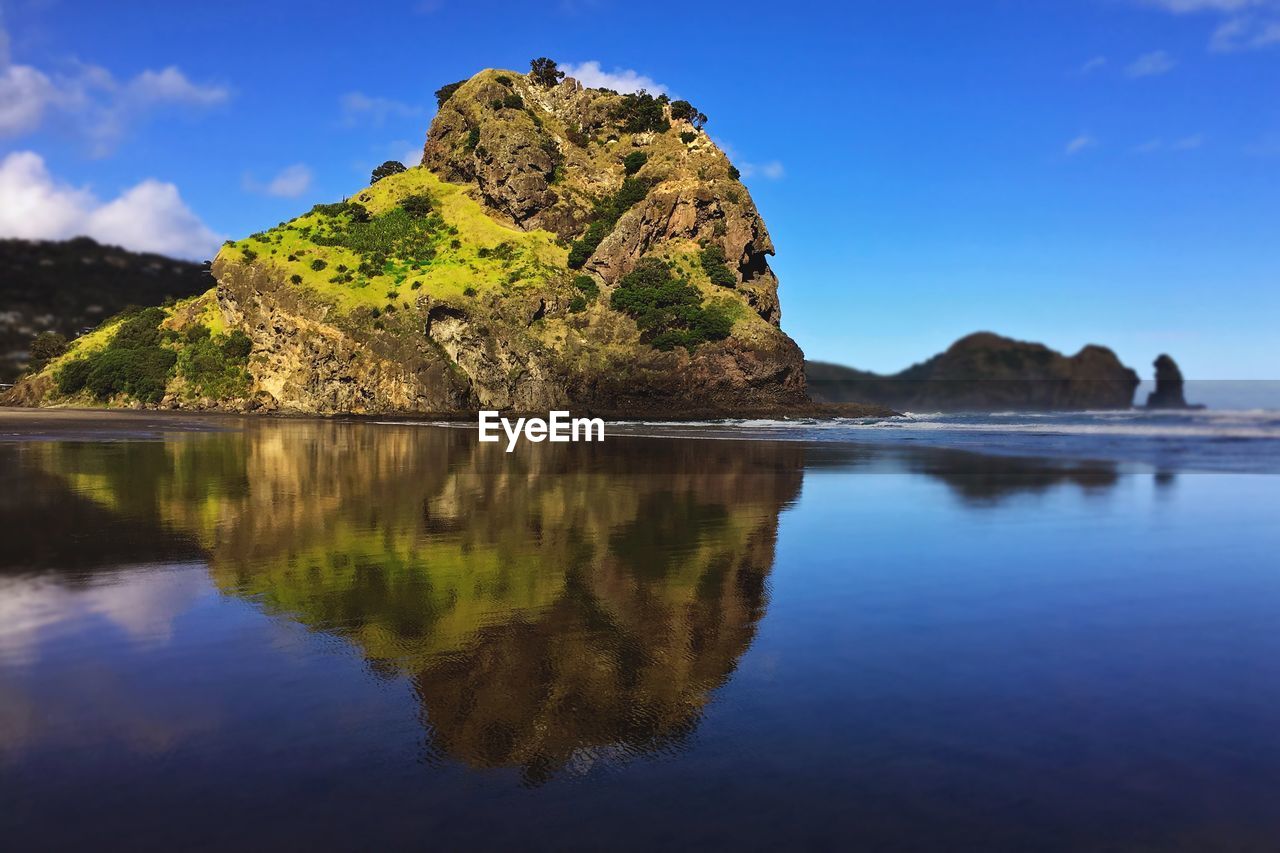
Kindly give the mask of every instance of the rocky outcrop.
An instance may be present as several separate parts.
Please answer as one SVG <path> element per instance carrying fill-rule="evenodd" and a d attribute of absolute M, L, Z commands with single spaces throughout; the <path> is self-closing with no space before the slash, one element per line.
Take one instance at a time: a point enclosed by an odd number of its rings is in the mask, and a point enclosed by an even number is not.
<path fill-rule="evenodd" d="M 1110 349 L 1090 344 L 1070 358 L 1040 344 L 1018 341 L 989 333 L 975 333 L 959 340 L 943 353 L 899 373 L 885 376 L 817 362 L 807 364 L 809 393 L 816 401 L 837 402 L 852 400 L 885 405 L 909 411 L 994 411 L 1007 409 L 1050 410 L 1117 409 L 1131 407 L 1139 379 L 1136 373 L 1123 365 Z"/>
<path fill-rule="evenodd" d="M 766 260 L 775 250 L 763 221 L 728 159 L 703 132 L 684 119 L 674 119 L 666 132 L 620 133 L 615 117 L 625 99 L 613 91 L 585 88 L 570 78 L 553 87 L 538 86 L 519 74 L 485 71 L 465 83 L 442 105 L 424 147 L 423 164 L 449 180 L 474 182 L 487 207 L 524 229 L 545 228 L 568 240 L 578 236 L 592 218 L 594 206 L 619 188 L 625 175 L 619 161 L 627 153 L 642 152 L 648 160 L 637 176 L 653 184 L 645 198 L 621 218 L 584 266 L 609 285 L 631 270 L 639 259 L 675 241 L 719 242 L 751 307 L 775 326 L 779 325 L 778 283 Z M 503 107 L 515 98 L 524 108 Z"/>
<path fill-rule="evenodd" d="M 256 379 L 257 399 L 265 408 L 287 412 L 324 414 L 452 411 L 476 407 L 476 400 L 467 384 L 449 370 L 427 341 L 368 334 L 362 327 L 335 318 L 333 308 L 309 298 L 263 265 L 216 264 L 218 303 L 228 323 L 245 331 L 254 343 L 251 369 Z"/>
<path fill-rule="evenodd" d="M 484 407 L 529 412 L 560 408 L 624 415 L 725 414 L 807 406 L 802 352 L 782 330 L 777 279 L 767 262 L 775 246 L 738 172 L 701 127 L 702 116 L 662 99 L 587 88 L 570 79 L 548 87 L 514 71 L 485 70 L 450 90 L 428 132 L 421 168 L 389 172 L 346 202 L 319 206 L 297 218 L 224 246 L 212 268 L 218 284 L 209 294 L 166 310 L 159 347 L 179 351 L 168 385 L 146 405 L 308 413 L 466 413 Z M 614 292 L 641 262 L 661 262 L 681 300 L 657 322 L 647 319 L 643 301 L 614 301 Z M 110 329 L 59 360 L 12 396 L 30 405 L 65 402 L 53 377 L 70 361 L 91 359 L 112 341 Z M 240 332 L 252 343 L 246 360 L 183 378 L 227 347 Z M 180 356 L 187 346 L 203 348 L 203 361 Z M 126 391 L 110 405 L 133 404 Z"/>
<path fill-rule="evenodd" d="M 1191 409 L 1204 407 L 1187 404 L 1184 394 L 1184 379 L 1176 362 L 1168 354 L 1162 354 L 1154 361 L 1156 389 L 1148 395 L 1146 405 L 1147 409 Z"/>
<path fill-rule="evenodd" d="M 544 121 L 541 114 L 557 115 L 573 126 L 605 124 L 608 109 L 589 95 L 575 80 L 566 80 L 547 93 L 513 72 L 486 71 L 465 82 L 440 108 L 430 127 L 424 149 L 423 165 L 450 182 L 474 183 L 480 196 L 492 211 L 525 229 L 544 228 L 567 238 L 579 231 L 590 211 L 589 199 L 558 194 L 551 186 L 558 169 L 590 170 L 587 156 L 569 150 L 573 146 Z M 595 176 L 597 190 L 604 191 L 608 183 Z M 504 107 L 510 98 L 519 98 L 521 106 Z M 572 165 L 565 165 L 566 150 Z M 526 104 L 540 109 L 526 110 Z"/>
<path fill-rule="evenodd" d="M 35 407 L 41 406 L 46 398 L 51 394 L 54 388 L 54 381 L 52 376 L 47 374 L 41 374 L 26 378 L 0 393 L 0 406 Z"/>
<path fill-rule="evenodd" d="M 774 254 L 774 247 L 763 221 L 746 193 L 726 193 L 696 181 L 663 182 L 650 192 L 642 202 L 623 215 L 611 234 L 602 243 L 584 267 L 610 284 L 632 270 L 640 259 L 664 244 L 679 241 L 691 241 L 698 244 L 719 244 L 737 280 L 737 289 L 744 294 L 749 305 L 763 318 L 775 326 L 780 325 L 781 315 L 777 294 L 778 280 L 768 265 L 767 256 Z"/>

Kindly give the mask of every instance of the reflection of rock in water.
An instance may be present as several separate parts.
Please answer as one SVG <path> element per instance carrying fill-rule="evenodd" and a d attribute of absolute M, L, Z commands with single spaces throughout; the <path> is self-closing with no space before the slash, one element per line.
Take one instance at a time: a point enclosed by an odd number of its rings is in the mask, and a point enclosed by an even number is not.
<path fill-rule="evenodd" d="M 51 443 L 0 445 L 0 534 L 0 574 L 38 570 L 52 573 L 62 583 L 74 584 L 89 579 L 85 573 L 104 566 L 192 560 L 200 557 L 200 547 L 191 536 L 166 531 L 156 523 L 153 510 L 138 514 L 122 512 L 119 506 L 105 506 L 66 488 L 63 479 L 47 472 L 60 451 L 77 446 Z M 164 456 L 164 448 L 158 444 L 135 446 Z"/>
<path fill-rule="evenodd" d="M 340 423 L 256 422 L 238 432 L 106 445 L 48 444 L 25 452 L 115 515 L 202 549 L 217 587 L 308 626 L 343 637 L 358 647 L 374 674 L 409 677 L 420 700 L 434 753 L 478 767 L 519 767 L 531 783 L 603 756 L 626 756 L 677 745 L 694 729 L 711 692 L 727 679 L 750 643 L 765 606 L 765 581 L 773 563 L 779 512 L 798 496 L 805 466 L 914 470 L 942 479 L 975 508 L 1015 494 L 1071 483 L 1091 490 L 1115 483 L 1115 469 L 1102 465 L 1063 466 L 942 450 L 909 451 L 783 443 L 617 439 L 602 445 L 524 445 L 514 454 L 476 442 L 472 431 Z"/>
<path fill-rule="evenodd" d="M 530 781 L 537 781 L 585 749 L 611 747 L 629 752 L 646 751 L 677 742 L 692 729 L 709 692 L 725 680 L 750 642 L 764 607 L 764 580 L 773 560 L 776 514 L 740 516 L 718 488 L 711 494 L 656 492 L 642 497 L 636 515 L 590 553 L 584 552 L 566 576 L 564 593 L 535 619 L 513 621 L 482 629 L 461 654 L 431 660 L 414 679 L 442 750 L 478 766 L 520 765 Z"/>
<path fill-rule="evenodd" d="M 805 468 L 861 468 L 869 470 L 908 471 L 918 472 L 945 482 L 968 506 L 977 509 L 994 506 L 1006 499 L 1021 495 L 1042 493 L 1061 486 L 1074 486 L 1089 492 L 1102 491 L 1113 487 L 1119 480 L 1117 465 L 1103 461 L 1060 461 L 1032 458 L 995 456 L 944 448 L 928 448 L 878 447 L 870 445 L 832 445 L 811 446 L 805 457 Z"/>
<path fill-rule="evenodd" d="M 918 454 L 917 470 L 942 480 L 967 503 L 978 506 L 994 504 L 1012 495 L 1045 492 L 1062 485 L 1073 485 L 1088 492 L 1101 491 L 1114 487 L 1120 478 L 1113 463 L 1084 461 L 1055 463 L 1044 460 L 996 457 L 948 451 Z"/>
<path fill-rule="evenodd" d="M 238 434 L 175 439 L 160 445 L 123 445 L 100 461 L 50 456 L 50 467 L 69 477 L 91 477 L 91 490 L 138 515 L 149 501 L 164 526 L 191 531 L 207 552 L 217 586 L 319 630 L 335 632 L 358 646 L 376 673 L 409 675 L 422 702 L 433 748 L 444 756 L 482 767 L 519 766 L 531 782 L 595 754 L 630 754 L 677 743 L 693 728 L 710 692 L 725 681 L 750 642 L 765 605 L 765 578 L 772 565 L 778 514 L 800 491 L 804 450 L 796 445 L 627 439 L 600 445 L 526 445 L 513 454 L 477 442 L 469 431 L 331 423 L 263 423 Z M 163 464 L 150 456 L 162 446 Z"/>
<path fill-rule="evenodd" d="M 441 751 L 477 766 L 521 766 L 529 781 L 537 782 L 576 756 L 596 748 L 640 753 L 677 743 L 693 728 L 709 693 L 727 678 L 750 641 L 764 604 L 764 570 L 748 563 L 733 566 L 725 562 L 709 568 L 690 601 L 663 602 L 661 592 L 631 588 L 632 601 L 607 599 L 608 589 L 592 589 L 592 572 L 572 576 L 563 596 L 536 620 L 511 622 L 483 629 L 462 653 L 432 660 L 413 678 Z"/>

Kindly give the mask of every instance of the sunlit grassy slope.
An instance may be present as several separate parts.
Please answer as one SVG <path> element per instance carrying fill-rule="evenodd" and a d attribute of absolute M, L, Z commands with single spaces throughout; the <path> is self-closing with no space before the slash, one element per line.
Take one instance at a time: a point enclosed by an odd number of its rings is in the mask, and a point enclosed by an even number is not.
<path fill-rule="evenodd" d="M 360 223 L 338 205 L 319 205 L 304 215 L 223 247 L 219 259 L 277 264 L 286 279 L 344 310 L 404 302 L 421 295 L 448 302 L 463 300 L 489 290 L 504 292 L 541 284 L 566 269 L 567 250 L 556 243 L 555 236 L 545 231 L 524 232 L 504 225 L 490 217 L 480 204 L 466 195 L 466 187 L 443 182 L 426 169 L 416 168 L 384 178 L 349 200 L 367 209 L 371 221 Z M 406 198 L 420 196 L 430 199 L 431 213 L 416 219 L 400 208 Z"/>

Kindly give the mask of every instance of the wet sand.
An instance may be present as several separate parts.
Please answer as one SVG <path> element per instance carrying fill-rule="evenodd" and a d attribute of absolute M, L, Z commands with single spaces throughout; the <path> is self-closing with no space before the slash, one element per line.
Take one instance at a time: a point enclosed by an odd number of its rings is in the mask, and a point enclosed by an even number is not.
<path fill-rule="evenodd" d="M 0 408 L 0 440 L 52 437 L 63 439 L 82 437 L 86 439 L 158 437 L 167 433 L 236 430 L 243 428 L 247 416 L 224 414 L 129 410 Z"/>
<path fill-rule="evenodd" d="M 0 406 L 0 440 L 7 436 L 28 436 L 55 433 L 64 439 L 69 431 L 93 435 L 126 434 L 241 429 L 248 420 L 287 419 L 476 422 L 479 412 L 421 413 L 385 413 L 321 415 L 278 413 L 244 414 L 216 411 L 92 409 L 72 408 L 29 408 Z M 721 419 L 860 418 L 892 417 L 899 413 L 885 407 L 856 404 L 815 404 L 804 407 L 747 409 L 733 411 L 690 409 L 679 412 L 666 411 L 570 409 L 575 416 L 601 417 L 607 420 L 636 420 L 683 422 Z M 509 416 L 545 416 L 547 412 L 503 412 Z"/>

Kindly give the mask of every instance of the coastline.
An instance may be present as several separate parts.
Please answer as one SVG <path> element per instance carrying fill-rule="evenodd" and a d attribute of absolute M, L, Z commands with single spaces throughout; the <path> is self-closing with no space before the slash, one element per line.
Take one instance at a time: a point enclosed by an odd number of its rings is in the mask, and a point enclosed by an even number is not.
<path fill-rule="evenodd" d="M 214 408 L 200 410 L 147 407 L 132 408 L 38 407 L 0 405 L 0 426 L 10 420 L 37 424 L 42 414 L 52 422 L 65 423 L 74 420 L 159 417 L 175 422 L 187 420 L 195 422 L 217 418 L 240 419 L 249 418 L 419 422 L 425 420 L 448 422 L 477 421 L 480 410 L 460 412 L 357 412 L 325 413 L 266 411 L 238 411 Z M 815 404 L 790 407 L 752 407 L 737 409 L 724 409 L 711 407 L 673 412 L 667 409 L 637 407 L 622 409 L 568 408 L 573 416 L 599 417 L 609 421 L 660 421 L 676 423 L 728 419 L 769 419 L 773 420 L 901 417 L 901 413 L 887 407 L 852 403 L 832 404 Z M 547 412 L 503 411 L 504 415 L 513 417 L 542 416 Z"/>
<path fill-rule="evenodd" d="M 964 451 L 982 456 L 1106 462 L 1161 472 L 1222 471 L 1256 474 L 1280 474 L 1280 410 L 1232 411 L 1166 411 L 1137 409 L 1075 413 L 1012 412 L 969 414 L 915 412 L 889 416 L 881 410 L 864 407 L 798 407 L 793 409 L 727 413 L 722 411 L 648 414 L 591 413 L 605 420 L 607 437 L 682 438 L 820 445 L 851 445 Z M 422 415 L 412 413 L 344 415 L 273 414 L 264 417 L 218 411 L 87 409 L 0 409 L 0 442 L 34 440 L 135 440 L 187 433 L 242 432 L 288 424 L 373 425 L 475 429 L 478 421 L 466 414 Z M 546 413 L 504 414 L 509 417 L 545 417 Z"/>

